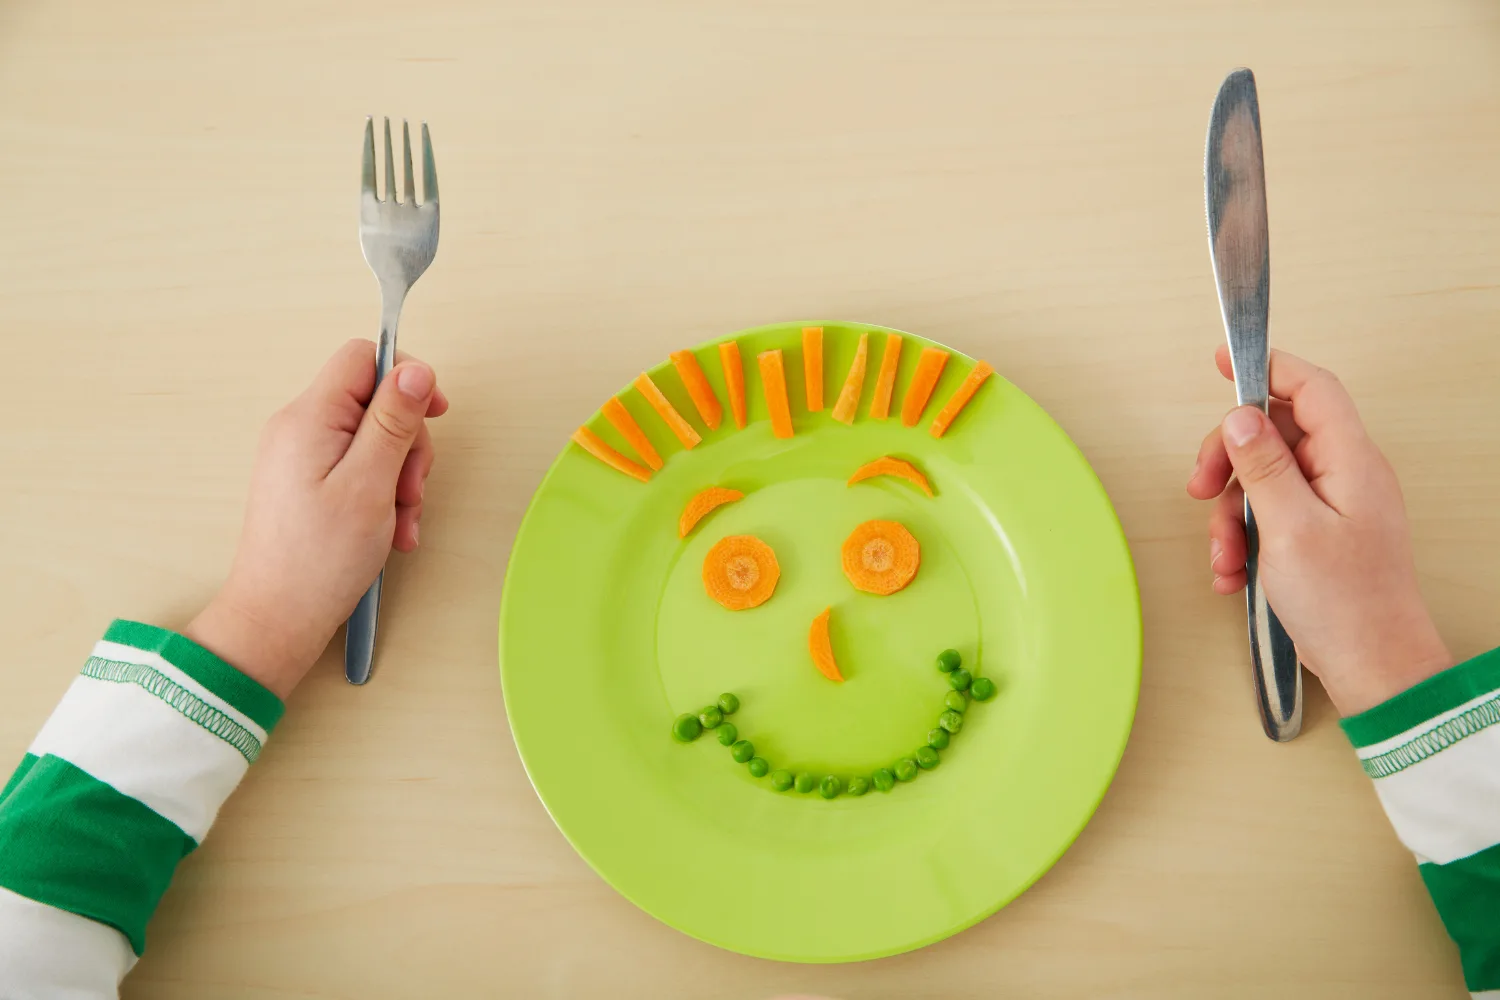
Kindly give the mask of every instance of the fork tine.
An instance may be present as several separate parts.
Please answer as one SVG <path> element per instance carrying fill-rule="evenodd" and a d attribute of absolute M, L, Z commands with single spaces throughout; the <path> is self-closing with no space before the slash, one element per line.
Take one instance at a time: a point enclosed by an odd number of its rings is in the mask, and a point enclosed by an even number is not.
<path fill-rule="evenodd" d="M 403 137 L 404 181 L 403 186 L 403 203 L 409 206 L 415 205 L 413 166 L 411 143 L 408 123 L 403 119 L 402 129 Z"/>
<path fill-rule="evenodd" d="M 423 156 L 424 204 L 436 204 L 438 200 L 438 184 L 432 147 L 427 122 L 422 122 L 421 131 Z"/>
<path fill-rule="evenodd" d="M 388 117 L 384 119 L 384 161 L 385 167 L 384 180 L 385 201 L 392 202 L 397 202 L 396 187 L 396 178 L 394 167 L 390 121 Z"/>
<path fill-rule="evenodd" d="M 373 125 L 373 120 L 372 116 L 367 116 L 362 163 L 362 172 L 361 193 L 377 197 L 376 186 L 376 164 Z"/>

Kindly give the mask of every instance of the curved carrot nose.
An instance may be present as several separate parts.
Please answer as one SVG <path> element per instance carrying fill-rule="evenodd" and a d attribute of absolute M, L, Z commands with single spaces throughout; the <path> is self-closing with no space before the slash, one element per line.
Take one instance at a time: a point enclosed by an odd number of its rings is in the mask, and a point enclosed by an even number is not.
<path fill-rule="evenodd" d="M 830 635 L 830 626 L 831 608 L 827 608 L 814 619 L 809 634 L 809 646 L 812 659 L 818 670 L 831 680 L 842 683 L 844 679 L 833 656 Z"/>

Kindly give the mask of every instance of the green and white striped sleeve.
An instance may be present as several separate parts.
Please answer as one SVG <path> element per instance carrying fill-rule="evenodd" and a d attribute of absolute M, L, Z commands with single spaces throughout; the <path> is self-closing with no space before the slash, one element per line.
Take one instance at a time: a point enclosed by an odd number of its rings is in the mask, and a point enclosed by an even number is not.
<path fill-rule="evenodd" d="M 1342 722 L 1402 843 L 1417 857 L 1420 873 L 1450 936 L 1459 946 L 1466 984 L 1474 996 L 1500 1000 L 1500 723 L 1500 650 L 1495 650 L 1436 675 L 1382 704 Z"/>
<path fill-rule="evenodd" d="M 221 806 L 256 758 L 284 708 L 276 696 L 211 653 L 176 633 L 144 624 L 116 620 L 110 627 L 0 793 L 0 995 L 8 999 L 116 997 L 119 983 L 145 949 L 145 928 L 181 859 L 200 844 Z"/>

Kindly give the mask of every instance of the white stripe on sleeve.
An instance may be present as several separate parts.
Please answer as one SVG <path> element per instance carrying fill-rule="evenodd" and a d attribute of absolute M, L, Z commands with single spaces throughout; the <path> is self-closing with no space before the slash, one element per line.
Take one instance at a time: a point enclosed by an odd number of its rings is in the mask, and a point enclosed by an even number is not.
<path fill-rule="evenodd" d="M 249 767 L 240 751 L 138 685 L 77 677 L 28 750 L 39 758 L 48 754 L 62 758 L 124 794 L 138 800 L 200 842 L 212 824 L 219 807 L 233 791 Z"/>
<path fill-rule="evenodd" d="M 1444 864 L 1466 857 L 1500 842 L 1500 726 L 1490 726 L 1453 744 L 1414 765 L 1372 783 L 1401 841 L 1422 862 Z"/>
<path fill-rule="evenodd" d="M 0 996 L 8 1000 L 98 1000 L 117 997 L 119 982 L 137 961 L 124 936 L 112 927 L 39 903 L 0 887 Z"/>

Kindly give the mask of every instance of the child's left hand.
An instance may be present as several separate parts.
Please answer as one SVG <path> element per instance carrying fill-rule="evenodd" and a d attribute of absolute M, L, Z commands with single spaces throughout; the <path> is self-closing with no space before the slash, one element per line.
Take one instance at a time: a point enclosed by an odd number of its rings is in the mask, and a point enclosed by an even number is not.
<path fill-rule="evenodd" d="M 284 699 L 311 667 L 383 567 L 392 548 L 407 553 L 417 548 L 425 482 L 435 456 L 424 418 L 441 416 L 449 407 L 430 366 L 402 356 L 376 390 L 374 343 L 353 339 L 333 356 L 306 391 L 270 418 L 264 430 L 252 479 L 243 531 L 230 573 L 221 591 L 183 632 Z"/>

